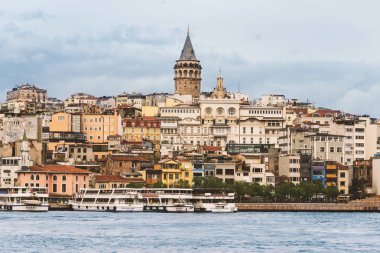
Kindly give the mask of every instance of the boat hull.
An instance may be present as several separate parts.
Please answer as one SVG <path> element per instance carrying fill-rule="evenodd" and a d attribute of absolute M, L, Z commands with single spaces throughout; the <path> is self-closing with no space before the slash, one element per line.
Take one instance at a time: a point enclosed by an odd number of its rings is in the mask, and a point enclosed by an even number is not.
<path fill-rule="evenodd" d="M 0 211 L 13 211 L 30 212 L 47 212 L 48 210 L 48 206 L 47 204 L 39 205 L 24 205 L 20 204 L 22 205 L 8 205 L 0 206 Z"/>
<path fill-rule="evenodd" d="M 112 205 L 99 205 L 87 204 L 89 205 L 83 204 L 80 205 L 76 204 L 72 204 L 72 209 L 75 211 L 92 211 L 105 212 L 109 211 L 118 212 L 142 212 L 143 210 L 143 205 L 130 205 L 126 206 L 116 205 L 118 206 Z"/>

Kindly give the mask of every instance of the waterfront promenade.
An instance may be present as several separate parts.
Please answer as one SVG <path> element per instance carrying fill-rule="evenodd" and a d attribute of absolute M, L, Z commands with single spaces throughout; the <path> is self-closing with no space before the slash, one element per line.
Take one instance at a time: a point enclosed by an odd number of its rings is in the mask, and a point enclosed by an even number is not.
<path fill-rule="evenodd" d="M 345 203 L 235 203 L 239 211 L 260 211 L 279 212 L 283 211 L 290 212 L 294 211 L 295 212 L 380 212 L 380 198 L 369 198 L 360 200 L 356 200 Z"/>

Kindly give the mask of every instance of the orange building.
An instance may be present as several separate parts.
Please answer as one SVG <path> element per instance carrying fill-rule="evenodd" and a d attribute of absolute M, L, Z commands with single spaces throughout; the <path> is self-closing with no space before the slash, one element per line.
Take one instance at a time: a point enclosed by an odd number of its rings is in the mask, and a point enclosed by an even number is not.
<path fill-rule="evenodd" d="M 121 130 L 121 119 L 115 110 L 113 114 L 108 113 L 100 114 L 82 114 L 82 130 L 86 135 L 88 143 L 106 143 L 109 136 L 118 135 Z"/>
<path fill-rule="evenodd" d="M 18 179 L 17 181 L 20 186 L 33 187 L 44 187 L 48 188 L 49 197 L 51 202 L 57 202 L 66 201 L 73 196 L 74 193 L 79 191 L 79 189 L 89 187 L 90 177 L 91 172 L 77 168 L 72 166 L 60 165 L 46 165 L 42 166 L 32 166 L 27 169 L 18 171 Z"/>

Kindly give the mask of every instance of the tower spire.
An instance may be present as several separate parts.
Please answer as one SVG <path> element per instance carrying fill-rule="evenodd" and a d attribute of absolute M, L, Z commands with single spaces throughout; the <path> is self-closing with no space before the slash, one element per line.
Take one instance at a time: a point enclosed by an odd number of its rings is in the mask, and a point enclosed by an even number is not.
<path fill-rule="evenodd" d="M 178 60 L 193 61 L 197 61 L 196 55 L 192 45 L 189 33 L 189 27 L 188 30 L 187 35 L 183 49 L 181 53 L 180 59 Z"/>
<path fill-rule="evenodd" d="M 189 25 L 188 23 L 187 32 L 188 37 L 189 35 Z"/>

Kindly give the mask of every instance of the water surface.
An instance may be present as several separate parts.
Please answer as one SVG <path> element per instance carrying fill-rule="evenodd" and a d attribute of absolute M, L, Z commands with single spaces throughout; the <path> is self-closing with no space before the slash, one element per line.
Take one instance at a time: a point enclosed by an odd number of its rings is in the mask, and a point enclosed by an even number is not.
<path fill-rule="evenodd" d="M 0 212 L 0 252 L 156 252 L 285 252 L 380 252 L 380 213 L 308 213 L 278 212 L 274 213 L 262 212 L 244 212 L 229 214 L 196 213 L 188 214 L 146 213 L 112 213 L 51 211 L 47 213 L 32 213 Z"/>

